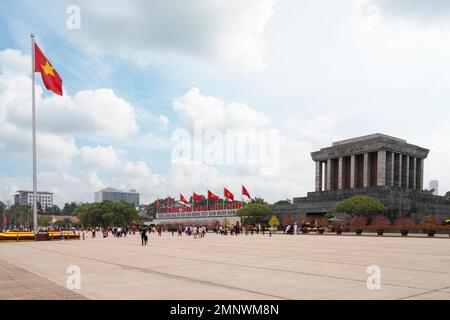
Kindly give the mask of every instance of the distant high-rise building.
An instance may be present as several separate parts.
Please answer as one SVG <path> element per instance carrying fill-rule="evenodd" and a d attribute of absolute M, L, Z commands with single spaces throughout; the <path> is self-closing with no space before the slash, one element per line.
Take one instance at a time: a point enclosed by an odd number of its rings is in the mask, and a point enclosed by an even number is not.
<path fill-rule="evenodd" d="M 112 188 L 107 188 L 100 191 L 95 192 L 94 199 L 95 197 L 95 202 L 101 202 L 106 200 L 113 201 L 124 201 L 131 204 L 135 207 L 139 207 L 140 201 L 140 195 L 135 190 L 125 191 L 119 190 Z"/>
<path fill-rule="evenodd" d="M 14 204 L 17 205 L 17 204 L 22 205 L 28 205 L 32 206 L 33 204 L 33 191 L 19 190 L 14 197 Z M 41 206 L 43 211 L 45 212 L 48 207 L 52 207 L 53 205 L 53 193 L 49 192 L 37 192 L 37 201 Z"/>
<path fill-rule="evenodd" d="M 439 191 L 438 189 L 439 185 L 439 181 L 437 180 L 431 180 L 429 183 L 429 190 L 433 190 L 434 188 L 433 194 L 435 195 L 439 195 Z"/>

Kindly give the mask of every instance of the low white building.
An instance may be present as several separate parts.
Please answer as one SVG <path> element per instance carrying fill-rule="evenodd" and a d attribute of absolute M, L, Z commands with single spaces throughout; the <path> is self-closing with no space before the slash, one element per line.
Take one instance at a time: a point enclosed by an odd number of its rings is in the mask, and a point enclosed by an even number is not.
<path fill-rule="evenodd" d="M 115 202 L 118 201 L 124 201 L 131 204 L 135 207 L 139 207 L 140 203 L 140 194 L 136 192 L 137 191 L 133 189 L 129 191 L 120 190 L 113 188 L 107 188 L 99 191 L 95 192 L 94 197 L 94 202 L 101 202 L 106 200 Z"/>
<path fill-rule="evenodd" d="M 17 205 L 17 204 L 22 205 L 27 205 L 32 206 L 33 204 L 33 191 L 21 190 L 19 190 L 14 197 L 14 204 Z M 49 192 L 44 192 L 40 191 L 38 192 L 37 193 L 37 201 L 41 206 L 43 211 L 46 211 L 47 208 L 53 206 L 53 193 Z"/>

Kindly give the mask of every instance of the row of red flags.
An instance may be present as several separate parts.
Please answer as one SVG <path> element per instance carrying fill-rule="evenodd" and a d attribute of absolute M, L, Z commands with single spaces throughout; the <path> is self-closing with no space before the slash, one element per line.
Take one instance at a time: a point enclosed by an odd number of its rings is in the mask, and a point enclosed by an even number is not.
<path fill-rule="evenodd" d="M 224 198 L 228 199 L 229 200 L 234 201 L 234 194 L 226 188 L 224 188 Z M 208 189 L 207 198 L 208 200 L 217 201 L 219 200 L 219 196 L 218 196 L 209 190 Z M 195 206 L 195 202 L 201 202 L 202 200 L 202 196 L 194 192 L 193 193 L 193 201 Z M 180 192 L 180 196 L 179 201 L 184 204 L 189 206 L 191 205 L 187 199 Z M 248 197 L 246 198 L 252 199 L 249 192 L 248 191 L 245 187 L 246 186 L 242 186 L 242 195 Z M 168 200 L 168 204 L 167 204 L 169 208 L 171 207 L 170 198 L 169 196 Z M 157 200 L 157 209 L 159 209 L 160 205 L 159 200 Z"/>
<path fill-rule="evenodd" d="M 232 203 L 216 204 L 197 206 L 192 206 L 180 208 L 173 208 L 175 207 L 169 208 L 158 208 L 157 212 L 160 213 L 169 213 L 190 212 L 206 211 L 219 210 L 229 210 L 238 209 L 242 207 L 242 203 L 238 202 L 234 202 Z"/>
<path fill-rule="evenodd" d="M 226 188 L 224 188 L 224 198 L 234 201 L 234 194 Z M 208 191 L 207 199 L 209 200 L 218 201 L 219 197 L 209 190 Z M 193 202 L 200 202 L 202 201 L 202 197 L 194 192 L 193 193 Z M 245 187 L 246 186 L 242 186 L 242 195 L 247 197 L 251 200 L 251 197 L 248 191 Z M 188 201 L 186 199 L 181 193 L 180 195 L 180 202 L 181 202 L 187 205 L 190 205 Z"/>

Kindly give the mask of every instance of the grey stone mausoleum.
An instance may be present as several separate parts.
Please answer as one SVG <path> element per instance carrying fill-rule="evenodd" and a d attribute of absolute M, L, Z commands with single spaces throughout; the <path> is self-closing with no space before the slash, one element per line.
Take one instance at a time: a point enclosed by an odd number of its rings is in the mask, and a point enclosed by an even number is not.
<path fill-rule="evenodd" d="M 391 217 L 410 216 L 418 221 L 422 216 L 431 214 L 441 216 L 450 215 L 450 205 L 448 200 L 443 197 L 433 195 L 431 191 L 423 190 L 424 164 L 430 150 L 408 143 L 407 141 L 386 135 L 378 133 L 332 143 L 332 146 L 310 153 L 315 164 L 315 192 L 309 192 L 306 197 L 294 198 L 292 205 L 281 205 L 273 206 L 274 212 L 280 214 L 291 213 L 300 218 L 310 215 L 321 215 L 332 212 L 337 202 L 357 194 L 372 196 L 384 203 L 388 209 Z"/>

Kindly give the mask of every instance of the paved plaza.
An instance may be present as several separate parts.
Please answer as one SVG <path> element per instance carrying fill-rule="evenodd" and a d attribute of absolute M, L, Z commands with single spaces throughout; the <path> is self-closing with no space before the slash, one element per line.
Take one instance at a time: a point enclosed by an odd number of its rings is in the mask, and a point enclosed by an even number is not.
<path fill-rule="evenodd" d="M 114 238 L 43 242 L 0 243 L 0 286 L 9 293 L 1 295 L 2 299 L 58 298 L 73 299 L 83 298 L 94 299 L 355 299 L 450 299 L 450 238 L 363 237 L 326 235 L 308 235 L 290 236 L 286 235 L 222 236 L 208 233 L 203 240 L 185 236 L 179 237 L 166 233 L 161 238 L 151 233 L 148 247 L 141 247 L 139 235 L 118 239 Z M 381 267 L 381 290 L 371 290 L 367 289 L 367 268 L 370 264 Z M 73 291 L 65 288 L 68 276 L 67 268 L 72 265 L 80 266 L 81 273 L 81 289 Z"/>

